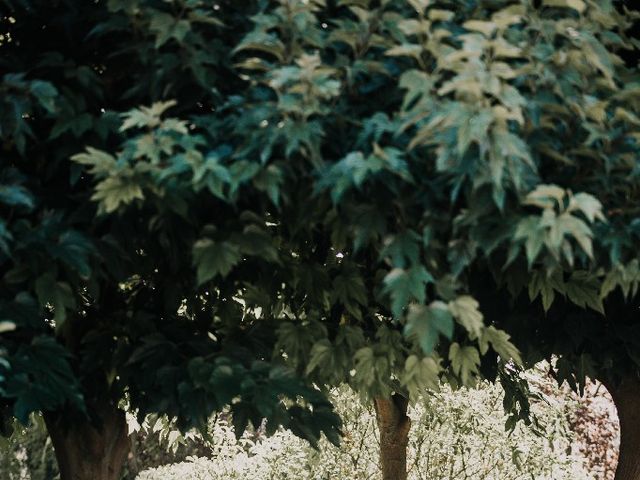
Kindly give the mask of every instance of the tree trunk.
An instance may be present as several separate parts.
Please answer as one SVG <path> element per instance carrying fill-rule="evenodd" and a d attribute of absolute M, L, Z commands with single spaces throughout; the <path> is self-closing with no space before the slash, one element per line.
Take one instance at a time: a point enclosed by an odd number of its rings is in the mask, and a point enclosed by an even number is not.
<path fill-rule="evenodd" d="M 95 423 L 85 419 L 71 419 L 63 414 L 55 412 L 48 412 L 44 414 L 45 422 L 54 447 L 60 473 L 62 480 L 119 480 L 130 448 L 125 413 L 109 403 L 91 409 L 96 415 Z"/>
<path fill-rule="evenodd" d="M 128 474 L 134 478 L 137 476 L 140 471 L 140 463 L 138 454 L 139 444 L 142 442 L 143 438 L 139 432 L 135 432 L 130 435 L 129 441 L 130 445 L 130 450 L 127 456 L 127 470 Z"/>
<path fill-rule="evenodd" d="M 380 462 L 383 480 L 407 480 L 407 454 L 408 438 L 411 422 L 407 415 L 408 400 L 398 394 L 394 394 L 389 398 L 378 398 L 374 399 L 375 410 L 380 439 Z"/>
<path fill-rule="evenodd" d="M 606 385 L 613 399 L 616 406 L 620 425 L 621 439 L 618 464 L 614 480 L 640 480 L 640 382 L 638 378 L 629 377 L 625 379 L 618 385 Z"/>

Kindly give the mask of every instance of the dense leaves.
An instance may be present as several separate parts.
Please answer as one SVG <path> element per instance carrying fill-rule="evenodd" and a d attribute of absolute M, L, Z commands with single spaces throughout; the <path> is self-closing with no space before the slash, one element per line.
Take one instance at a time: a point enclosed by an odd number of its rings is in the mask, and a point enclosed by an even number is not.
<path fill-rule="evenodd" d="M 240 434 L 250 420 L 257 426 L 266 418 L 270 432 L 282 424 L 315 444 L 323 433 L 336 443 L 339 420 L 323 395 L 280 362 L 271 362 L 274 325 L 252 325 L 245 301 L 236 295 L 241 286 L 258 280 L 279 257 L 267 233 L 261 204 L 254 211 L 234 202 L 239 186 L 253 177 L 246 164 L 224 166 L 230 150 L 224 147 L 197 155 L 213 138 L 191 122 L 161 118 L 166 110 L 175 106 L 187 117 L 220 105 L 221 94 L 215 91 L 214 80 L 229 67 L 226 45 L 217 39 L 223 25 L 202 1 L 181 5 L 164 2 L 101 2 L 81 7 L 69 2 L 2 2 L 0 19 L 3 33 L 0 128 L 4 155 L 0 169 L 0 263 L 2 270 L 0 389 L 3 415 L 10 412 L 25 423 L 31 411 L 65 411 L 79 420 L 96 398 L 127 402 L 137 413 L 158 412 L 175 416 L 182 427 L 203 425 L 209 414 L 230 404 Z M 256 260 L 235 277 L 223 280 L 233 267 L 246 256 Z M 192 166 L 193 183 L 183 184 L 185 162 Z M 265 188 L 273 190 L 267 181 L 278 174 L 269 169 L 270 176 L 263 175 Z M 242 23 L 244 10 L 229 15 Z M 168 94 L 181 101 L 164 100 Z"/>
<path fill-rule="evenodd" d="M 72 369 L 77 383 L 67 381 L 65 393 L 31 405 L 31 409 L 57 408 L 98 382 L 116 399 L 127 393 L 134 409 L 171 413 L 190 425 L 230 401 L 240 428 L 265 416 L 313 440 L 334 420 L 320 397 L 300 377 L 319 386 L 348 382 L 366 397 L 400 391 L 414 398 L 444 378 L 454 384 L 473 385 L 478 376 L 497 377 L 507 361 L 522 362 L 505 329 L 520 341 L 531 358 L 565 353 L 564 379 L 624 367 L 640 341 L 625 300 L 635 295 L 638 283 L 638 155 L 640 94 L 637 65 L 630 62 L 639 43 L 628 34 L 636 15 L 616 1 L 283 0 L 244 2 L 113 0 L 77 7 L 68 2 L 4 1 L 2 27 L 11 41 L 0 46 L 3 68 L 1 129 L 5 152 L 0 179 L 3 320 L 17 328 L 3 333 L 3 378 L 22 373 L 13 366 L 18 351 L 40 335 L 54 336 L 69 353 L 60 372 Z M 281 395 L 311 402 L 313 409 L 280 402 Z M 16 394 L 0 388 L 15 410 Z M 609 351 L 621 339 L 629 348 Z"/>

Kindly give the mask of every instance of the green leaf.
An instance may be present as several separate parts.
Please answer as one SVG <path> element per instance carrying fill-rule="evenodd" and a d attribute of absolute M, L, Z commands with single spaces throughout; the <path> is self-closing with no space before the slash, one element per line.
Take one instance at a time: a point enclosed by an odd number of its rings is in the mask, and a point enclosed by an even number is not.
<path fill-rule="evenodd" d="M 489 21 L 477 20 L 468 20 L 461 25 L 468 30 L 482 33 L 486 37 L 491 37 L 495 31 L 498 26 L 494 23 Z"/>
<path fill-rule="evenodd" d="M 91 147 L 87 147 L 85 152 L 76 154 L 71 157 L 71 160 L 82 165 L 87 165 L 93 167 L 88 171 L 93 175 L 110 175 L 119 169 L 115 157 L 106 152 Z"/>
<path fill-rule="evenodd" d="M 71 288 L 68 283 L 56 281 L 55 277 L 50 273 L 46 273 L 38 278 L 35 283 L 35 290 L 39 300 L 41 307 L 52 306 L 54 313 L 54 319 L 56 323 L 56 328 L 60 327 L 66 318 L 67 313 L 66 309 L 75 309 L 76 303 L 75 297 Z"/>
<path fill-rule="evenodd" d="M 405 44 L 395 46 L 386 50 L 384 55 L 393 56 L 405 56 L 412 57 L 418 59 L 423 51 L 423 47 L 421 45 L 405 43 Z"/>
<path fill-rule="evenodd" d="M 407 337 L 416 341 L 421 347 L 425 354 L 430 354 L 433 350 L 437 343 L 440 335 L 442 335 L 449 339 L 453 337 L 454 321 L 445 303 L 439 302 L 434 302 L 430 306 L 418 305 L 414 304 L 410 306 L 407 316 L 407 322 L 403 331 Z"/>
<path fill-rule="evenodd" d="M 471 296 L 464 295 L 457 298 L 453 301 L 449 302 L 448 307 L 450 312 L 456 319 L 469 332 L 471 340 L 472 339 L 478 338 L 484 325 L 483 320 L 483 316 L 479 309 L 479 303 Z"/>
<path fill-rule="evenodd" d="M 35 411 L 52 411 L 61 408 L 65 405 L 75 408 L 81 413 L 85 412 L 83 399 L 78 382 L 69 364 L 69 352 L 51 336 L 45 335 L 39 335 L 21 344 L 11 357 L 11 375 L 8 382 L 3 387 L 4 395 L 15 400 L 13 407 L 13 413 L 26 427 L 29 419 L 29 414 Z"/>
<path fill-rule="evenodd" d="M 385 292 L 389 294 L 391 298 L 391 309 L 393 314 L 396 318 L 400 318 L 405 307 L 407 306 L 410 299 L 414 299 L 419 303 L 424 303 L 426 296 L 426 284 L 433 283 L 434 279 L 424 266 L 418 265 L 407 270 L 395 268 L 388 273 L 384 279 Z"/>
<path fill-rule="evenodd" d="M 404 370 L 401 379 L 402 384 L 406 387 L 409 392 L 410 398 L 416 400 L 428 390 L 439 391 L 439 376 L 442 369 L 440 365 L 431 357 L 426 357 L 420 358 L 415 355 L 409 355 L 406 360 Z"/>
<path fill-rule="evenodd" d="M 428 13 L 428 18 L 433 21 L 449 21 L 454 18 L 455 14 L 453 11 L 443 10 L 441 9 L 431 8 Z"/>
<path fill-rule="evenodd" d="M 149 29 L 156 34 L 155 48 L 158 48 L 165 44 L 169 39 L 173 38 L 179 42 L 182 42 L 186 35 L 192 29 L 188 20 L 179 20 L 173 16 L 165 13 L 154 10 L 152 10 L 151 19 Z"/>
<path fill-rule="evenodd" d="M 582 0 L 543 0 L 542 4 L 545 6 L 554 7 L 571 8 L 575 10 L 580 13 L 583 13 L 587 7 L 586 3 Z"/>
<path fill-rule="evenodd" d="M 272 263 L 280 263 L 279 252 L 277 246 L 278 239 L 271 236 L 267 230 L 260 226 L 252 224 L 245 227 L 241 234 L 234 234 L 229 237 L 229 242 L 235 244 L 242 255 L 258 257 Z"/>
<path fill-rule="evenodd" d="M 539 254 L 545 242 L 545 232 L 541 225 L 540 217 L 533 216 L 528 216 L 518 222 L 514 236 L 514 240 L 524 240 L 526 256 L 529 267 L 532 266 Z"/>
<path fill-rule="evenodd" d="M 12 331 L 16 329 L 16 325 L 14 322 L 8 321 L 0 321 L 0 334 Z"/>
<path fill-rule="evenodd" d="M 240 253 L 237 246 L 225 241 L 219 242 L 206 238 L 198 240 L 194 245 L 193 250 L 193 263 L 197 270 L 197 281 L 199 285 L 203 284 L 218 275 L 225 277 L 231 270 L 241 259 Z"/>
<path fill-rule="evenodd" d="M 54 86 L 50 83 L 44 81 L 36 80 L 31 82 L 30 87 L 30 92 L 38 101 L 41 106 L 50 113 L 55 113 L 56 109 L 56 101 L 58 96 L 58 92 Z"/>
<path fill-rule="evenodd" d="M 368 302 L 367 291 L 363 278 L 354 270 L 348 270 L 335 277 L 333 281 L 333 290 L 335 298 L 346 307 L 349 313 L 358 319 L 363 318 L 358 305 L 366 306 Z"/>
<path fill-rule="evenodd" d="M 559 290 L 562 291 L 562 279 L 557 275 L 550 277 L 541 271 L 533 271 L 529 282 L 528 291 L 530 300 L 533 301 L 540 295 L 542 296 L 542 302 L 545 312 L 548 311 L 555 298 L 555 290 Z"/>
<path fill-rule="evenodd" d="M 482 355 L 486 354 L 490 344 L 495 352 L 505 361 L 513 360 L 517 365 L 522 365 L 522 361 L 519 350 L 510 342 L 510 337 L 507 333 L 492 326 L 483 329 L 483 331 L 478 342 L 479 348 Z"/>
<path fill-rule="evenodd" d="M 636 259 L 634 259 L 626 265 L 616 265 L 607 273 L 600 288 L 600 296 L 603 300 L 613 291 L 618 287 L 620 287 L 625 298 L 629 297 L 629 295 L 635 296 L 637 292 L 640 281 L 640 262 Z"/>
<path fill-rule="evenodd" d="M 595 275 L 587 271 L 575 271 L 564 285 L 564 292 L 571 302 L 582 308 L 588 307 L 604 315 L 604 308 L 600 294 L 600 285 L 598 280 Z"/>
<path fill-rule="evenodd" d="M 34 207 L 34 201 L 30 192 L 24 187 L 17 185 L 0 185 L 0 202 L 10 206 L 22 206 L 31 209 Z"/>
<path fill-rule="evenodd" d="M 542 184 L 537 186 L 534 190 L 528 193 L 523 203 L 526 205 L 533 205 L 542 208 L 554 208 L 563 205 L 566 193 L 564 189 L 555 185 Z"/>
<path fill-rule="evenodd" d="M 322 339 L 314 344 L 311 350 L 309 362 L 306 369 L 306 374 L 308 375 L 312 373 L 318 368 L 330 371 L 332 370 L 333 362 L 333 348 L 330 341 L 327 339 Z"/>
<path fill-rule="evenodd" d="M 276 35 L 264 32 L 260 32 L 254 31 L 245 36 L 241 43 L 237 45 L 233 51 L 234 54 L 247 50 L 253 50 L 270 54 L 280 61 L 284 62 L 286 46 L 278 39 Z"/>
<path fill-rule="evenodd" d="M 478 368 L 480 364 L 480 358 L 477 348 L 470 346 L 461 347 L 457 342 L 454 342 L 449 349 L 449 357 L 454 373 L 460 377 L 463 385 L 468 386 L 472 385 L 472 376 L 478 373 Z"/>
<path fill-rule="evenodd" d="M 603 74 L 612 88 L 617 88 L 613 79 L 615 74 L 615 70 L 614 63 L 615 59 L 620 57 L 615 56 L 592 34 L 587 31 L 583 31 L 579 34 L 581 39 L 583 39 L 582 46 L 587 61 Z"/>
<path fill-rule="evenodd" d="M 136 109 L 130 110 L 122 115 L 124 120 L 120 128 L 120 131 L 125 131 L 134 128 L 140 128 L 145 127 L 150 128 L 154 128 L 160 125 L 161 121 L 161 117 L 165 111 L 177 104 L 176 100 L 168 100 L 170 101 L 158 102 L 153 103 L 150 107 L 142 106 Z"/>
<path fill-rule="evenodd" d="M 425 9 L 429 6 L 430 2 L 430 0 L 408 0 L 408 2 L 420 16 L 421 15 L 423 14 Z"/>
<path fill-rule="evenodd" d="M 106 213 L 111 213 L 115 211 L 122 205 L 126 206 L 136 200 L 144 200 L 144 195 L 142 189 L 132 178 L 118 175 L 106 178 L 97 184 L 95 188 L 95 192 L 91 199 L 100 203 L 100 209 Z"/>
<path fill-rule="evenodd" d="M 375 383 L 376 373 L 376 365 L 374 352 L 371 347 L 363 347 L 356 351 L 353 358 L 356 372 L 354 378 L 356 382 L 362 385 L 366 388 L 368 388 Z"/>
<path fill-rule="evenodd" d="M 567 209 L 568 212 L 578 209 L 586 216 L 589 222 L 593 223 L 596 219 L 599 220 L 604 221 L 605 217 L 602 210 L 602 205 L 598 199 L 591 195 L 583 192 L 571 196 L 570 203 Z"/>
<path fill-rule="evenodd" d="M 580 219 L 567 213 L 564 213 L 558 217 L 555 223 L 551 228 L 549 237 L 556 235 L 559 237 L 548 241 L 554 248 L 561 243 L 561 239 L 567 234 L 571 235 L 578 243 L 581 248 L 589 258 L 593 258 L 592 235 L 593 235 L 588 225 Z M 572 264 L 573 260 L 570 258 L 568 263 Z"/>
<path fill-rule="evenodd" d="M 284 175 L 281 169 L 274 165 L 269 165 L 258 173 L 253 179 L 253 182 L 256 188 L 267 193 L 274 205 L 279 206 L 281 193 L 280 190 L 284 180 Z"/>
<path fill-rule="evenodd" d="M 408 230 L 385 240 L 385 247 L 382 252 L 381 256 L 387 256 L 391 258 L 391 263 L 394 267 L 403 268 L 409 265 L 418 263 L 420 251 L 419 247 L 422 237 L 412 230 Z"/>

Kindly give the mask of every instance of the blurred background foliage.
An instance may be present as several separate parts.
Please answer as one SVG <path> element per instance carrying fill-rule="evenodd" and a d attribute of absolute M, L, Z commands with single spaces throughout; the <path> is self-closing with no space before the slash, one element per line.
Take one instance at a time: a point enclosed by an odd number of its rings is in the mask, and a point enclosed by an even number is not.
<path fill-rule="evenodd" d="M 616 457 L 618 430 L 610 399 L 603 387 L 592 384 L 583 399 L 560 387 L 547 374 L 549 365 L 541 364 L 526 374 L 535 394 L 532 408 L 538 427 L 534 429 L 519 424 L 513 431 L 504 431 L 505 418 L 500 415 L 504 394 L 500 386 L 480 382 L 477 388 L 453 391 L 449 386 L 427 397 L 410 411 L 414 427 L 411 433 L 409 447 L 409 478 L 413 480 L 516 480 L 521 479 L 552 480 L 602 480 L 612 478 Z M 250 429 L 237 441 L 228 415 L 223 412 L 211 418 L 207 438 L 195 432 L 180 433 L 166 417 L 148 416 L 140 426 L 131 415 L 128 424 L 132 432 L 132 450 L 122 480 L 202 480 L 327 479 L 346 478 L 356 480 L 375 479 L 379 477 L 377 429 L 372 405 L 363 404 L 348 386 L 333 390 L 332 398 L 345 422 L 344 439 L 339 448 L 323 440 L 318 451 L 283 429 L 268 438 L 263 429 Z M 32 416 L 30 427 L 16 429 L 12 437 L 0 445 L 0 469 L 8 480 L 57 480 L 57 471 L 51 443 L 39 416 Z"/>

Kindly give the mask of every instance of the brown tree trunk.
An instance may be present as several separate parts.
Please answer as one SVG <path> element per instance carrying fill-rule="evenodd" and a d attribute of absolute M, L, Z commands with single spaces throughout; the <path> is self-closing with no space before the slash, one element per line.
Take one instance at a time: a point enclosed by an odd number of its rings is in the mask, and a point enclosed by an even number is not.
<path fill-rule="evenodd" d="M 130 446 L 125 415 L 123 411 L 110 404 L 103 404 L 92 409 L 96 416 L 96 421 L 92 423 L 86 419 L 71 420 L 64 415 L 56 412 L 48 412 L 44 414 L 45 422 L 54 447 L 60 473 L 62 480 L 120 480 L 121 473 L 129 452 Z"/>
<path fill-rule="evenodd" d="M 621 439 L 618 464 L 614 480 L 640 480 L 640 379 L 629 377 L 617 385 L 606 384 L 616 406 L 620 425 Z"/>
<path fill-rule="evenodd" d="M 374 403 L 380 439 L 380 462 L 383 480 L 407 480 L 407 456 L 408 436 L 411 424 L 407 411 L 408 403 L 407 399 L 398 394 L 394 394 L 389 398 L 375 398 Z"/>

